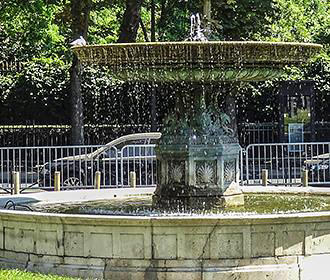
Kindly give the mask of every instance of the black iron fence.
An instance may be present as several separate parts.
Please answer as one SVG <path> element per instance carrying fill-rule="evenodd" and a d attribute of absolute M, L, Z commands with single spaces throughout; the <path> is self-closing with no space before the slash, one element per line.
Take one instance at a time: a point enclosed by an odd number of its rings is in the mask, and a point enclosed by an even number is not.
<path fill-rule="evenodd" d="M 258 144 L 273 143 L 288 142 L 288 139 L 285 138 L 281 140 L 279 129 L 279 125 L 277 121 L 272 123 L 242 123 L 238 125 L 239 131 L 239 137 L 240 143 L 242 147 L 246 147 L 251 144 Z M 314 122 L 313 124 L 315 133 L 312 137 L 311 132 L 311 127 L 308 132 L 307 130 L 304 138 L 304 142 L 313 142 L 311 141 L 320 142 L 326 142 L 330 141 L 330 122 Z"/>
<path fill-rule="evenodd" d="M 71 144 L 71 134 L 69 125 L 4 125 L 0 127 L 0 147 L 22 147 L 45 146 L 66 146 Z M 145 132 L 150 132 L 151 128 L 149 125 L 85 125 L 84 129 L 85 141 L 85 145 L 96 145 L 105 144 L 118 137 L 132 133 Z M 248 123 L 239 125 L 240 144 L 244 147 L 250 144 L 259 143 L 271 143 L 278 142 L 278 135 L 277 124 L 271 123 Z M 158 130 L 162 130 L 160 126 Z"/>
<path fill-rule="evenodd" d="M 238 125 L 239 133 L 239 137 L 240 143 L 242 147 L 246 147 L 251 144 L 262 143 L 275 143 L 279 142 L 278 123 L 242 123 Z"/>
<path fill-rule="evenodd" d="M 45 146 L 66 146 L 71 144 L 71 134 L 69 125 L 5 125 L 0 127 L 0 147 L 22 147 Z M 100 145 L 105 144 L 118 137 L 129 134 L 141 132 L 151 132 L 151 125 L 85 125 L 84 129 L 85 141 L 85 145 Z M 281 143 L 279 135 L 278 123 L 245 123 L 239 124 L 239 137 L 240 143 L 243 148 L 251 144 L 272 143 Z M 330 141 L 330 122 L 318 122 L 314 124 L 315 128 L 315 134 L 314 141 L 323 142 Z M 157 129 L 161 132 L 161 126 Z"/>
<path fill-rule="evenodd" d="M 316 123 L 315 124 L 315 129 L 316 137 L 316 141 L 330 141 L 330 122 L 318 122 Z"/>
<path fill-rule="evenodd" d="M 0 126 L 0 147 L 23 147 L 46 146 L 66 146 L 71 145 L 71 127 L 67 125 L 15 125 L 13 126 Z M 112 140 L 124 135 L 141 132 L 150 132 L 150 126 L 146 125 L 84 125 L 85 145 L 99 145 L 108 143 Z"/>
<path fill-rule="evenodd" d="M 18 72 L 22 71 L 23 67 L 23 66 L 22 62 L 15 60 L 11 60 L 13 61 L 0 61 L 0 72 L 1 74 L 12 73 Z"/>

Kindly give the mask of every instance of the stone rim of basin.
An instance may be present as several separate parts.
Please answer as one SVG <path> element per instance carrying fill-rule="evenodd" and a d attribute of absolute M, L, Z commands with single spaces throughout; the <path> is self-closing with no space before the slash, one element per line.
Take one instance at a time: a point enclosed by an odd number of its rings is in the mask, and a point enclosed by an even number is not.
<path fill-rule="evenodd" d="M 2 201 L 9 199 L 14 201 L 18 205 L 21 203 L 28 205 L 37 203 L 41 207 L 45 207 L 42 205 L 58 205 L 62 203 L 67 205 L 72 204 L 79 204 L 84 202 L 97 201 L 108 199 L 120 199 L 132 197 L 151 196 L 155 188 L 142 188 L 140 189 L 126 189 L 122 193 L 123 189 L 110 190 L 112 189 L 94 190 L 86 190 L 45 193 L 34 193 L 21 195 L 7 196 L 2 196 Z M 274 217 L 314 217 L 319 215 L 324 216 L 328 216 L 330 211 L 325 210 L 319 211 L 319 210 L 307 212 L 292 212 L 260 213 L 248 213 L 242 216 L 240 212 L 234 213 L 216 213 L 202 216 L 201 214 L 195 215 L 187 215 L 188 212 L 183 215 L 162 215 L 156 216 L 144 215 L 117 215 L 113 214 L 109 215 L 83 214 L 66 214 L 46 212 L 35 212 L 15 210 L 9 210 L 1 209 L 0 213 L 11 213 L 19 215 L 21 214 L 28 215 L 62 215 L 70 217 L 75 217 L 79 216 L 88 217 L 118 218 L 139 219 L 164 219 L 169 218 L 170 220 L 175 219 L 199 219 L 202 217 L 208 219 L 224 218 L 225 219 L 249 217 L 248 219 Z M 304 188 L 298 187 L 292 187 L 288 188 L 282 187 L 250 187 L 239 187 L 244 194 L 281 194 L 286 195 L 330 196 L 330 191 L 324 188 L 308 187 Z"/>
<path fill-rule="evenodd" d="M 99 45 L 75 46 L 71 48 L 83 64 L 92 64 L 107 65 L 111 67 L 113 76 L 120 80 L 150 81 L 159 82 L 193 82 L 240 81 L 259 81 L 277 78 L 283 74 L 283 67 L 290 65 L 299 65 L 307 62 L 321 50 L 322 45 L 309 43 L 277 42 L 242 41 L 184 41 L 182 42 L 157 42 L 135 43 L 123 43 Z"/>

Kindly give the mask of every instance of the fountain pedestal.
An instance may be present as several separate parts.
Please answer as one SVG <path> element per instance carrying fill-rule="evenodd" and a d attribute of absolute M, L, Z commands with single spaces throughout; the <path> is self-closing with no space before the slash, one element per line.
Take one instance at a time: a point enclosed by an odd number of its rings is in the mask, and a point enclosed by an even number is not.
<path fill-rule="evenodd" d="M 154 197 L 154 204 L 164 208 L 171 208 L 179 206 L 186 208 L 204 208 L 212 207 L 215 203 L 221 206 L 232 205 L 240 205 L 244 204 L 244 198 L 238 187 L 239 169 L 239 159 L 240 147 L 237 139 L 221 118 L 224 114 L 210 109 L 206 109 L 204 98 L 204 93 L 201 91 L 196 91 L 193 103 L 189 106 L 192 110 L 184 112 L 184 109 L 176 108 L 177 115 L 171 116 L 167 122 L 159 143 L 156 148 L 156 152 L 158 168 L 158 183 Z"/>
<path fill-rule="evenodd" d="M 154 198 L 154 202 L 158 205 L 166 208 L 179 205 L 190 208 L 207 208 L 215 204 L 222 206 L 235 205 L 240 205 L 244 204 L 244 197 L 238 187 L 239 164 L 239 157 L 240 147 L 237 143 L 225 144 L 205 144 L 201 143 L 173 144 L 166 144 L 162 143 L 157 148 L 156 152 L 158 163 L 158 183 Z"/>
<path fill-rule="evenodd" d="M 206 87 L 197 83 L 193 86 L 188 99 L 179 95 L 176 99 L 176 107 L 173 114 L 168 117 L 160 141 L 156 147 L 158 184 L 153 198 L 154 204 L 163 208 L 176 208 L 180 206 L 194 209 L 198 208 L 205 209 L 212 207 L 215 203 L 220 206 L 235 205 L 244 205 L 244 197 L 238 187 L 240 146 L 236 135 L 228 126 L 230 121 L 228 116 L 211 104 L 205 105 L 206 93 L 210 94 Z"/>

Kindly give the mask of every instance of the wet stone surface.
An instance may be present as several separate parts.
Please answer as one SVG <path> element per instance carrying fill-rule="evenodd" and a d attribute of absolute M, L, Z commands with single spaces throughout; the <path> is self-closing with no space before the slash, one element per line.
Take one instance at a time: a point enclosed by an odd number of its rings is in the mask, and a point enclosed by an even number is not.
<path fill-rule="evenodd" d="M 180 207 L 172 211 L 167 211 L 159 209 L 152 206 L 152 196 L 142 196 L 93 201 L 81 203 L 69 203 L 41 205 L 36 204 L 31 206 L 36 211 L 52 213 L 79 214 L 113 215 L 146 216 L 162 216 L 166 215 L 175 216 L 183 216 L 216 215 L 220 214 L 229 215 L 244 215 L 265 214 L 288 213 L 297 213 L 321 211 L 330 211 L 330 196 L 308 195 L 285 195 L 279 194 L 273 195 L 269 194 L 245 195 L 245 206 L 227 207 L 223 208 L 215 203 L 212 209 L 205 209 L 193 210 Z"/>

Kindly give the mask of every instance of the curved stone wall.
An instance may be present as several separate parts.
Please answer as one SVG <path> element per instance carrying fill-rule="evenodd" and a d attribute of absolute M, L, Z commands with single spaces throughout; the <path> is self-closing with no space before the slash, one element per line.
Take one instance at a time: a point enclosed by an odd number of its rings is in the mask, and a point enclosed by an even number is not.
<path fill-rule="evenodd" d="M 143 217 L 118 217 L 51 214 L 11 211 L 0 211 L 0 231 L 1 267 L 8 268 L 16 267 L 36 271 L 102 279 L 164 279 L 168 280 L 215 279 L 295 279 L 304 280 L 315 279 L 319 280 L 327 279 L 327 267 L 330 260 L 330 212 L 317 213 L 238 216 L 194 217 L 153 218 Z"/>

